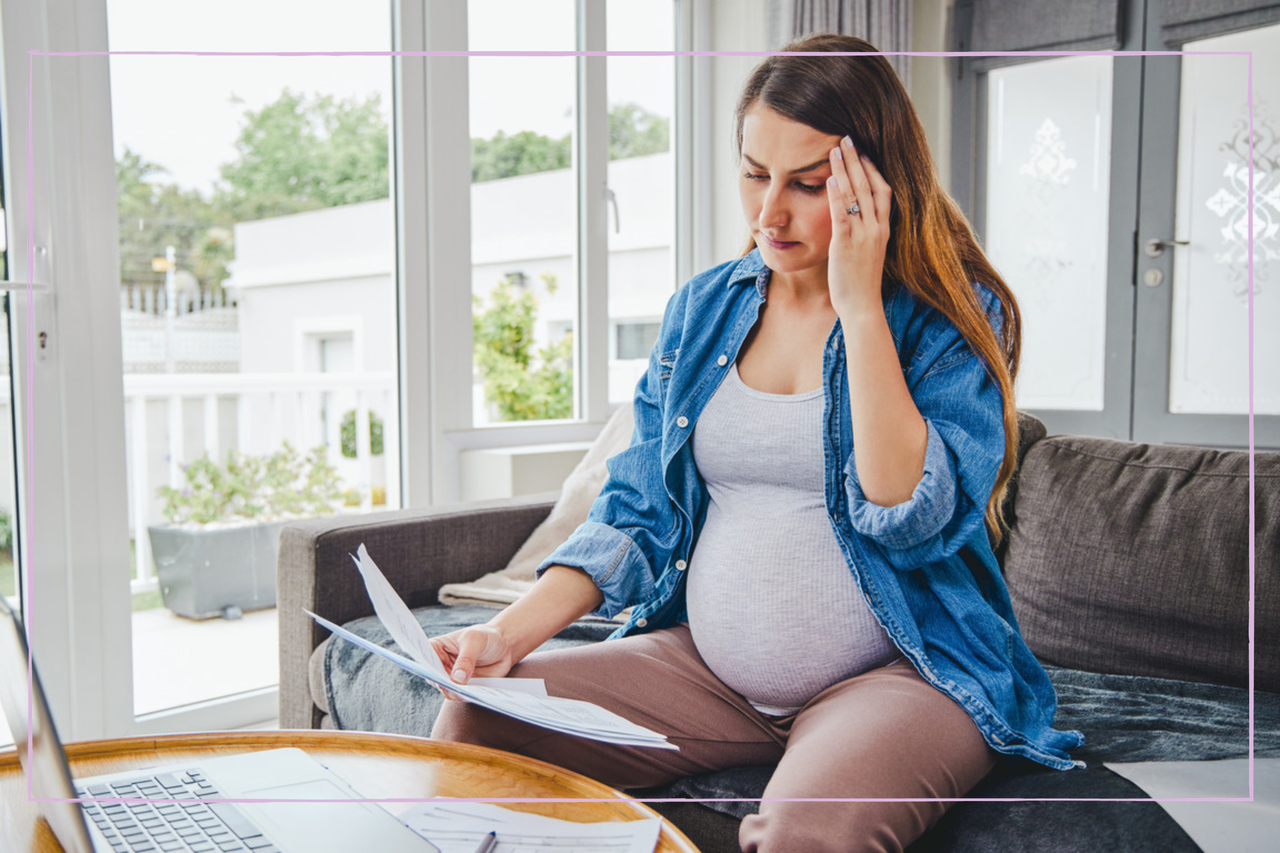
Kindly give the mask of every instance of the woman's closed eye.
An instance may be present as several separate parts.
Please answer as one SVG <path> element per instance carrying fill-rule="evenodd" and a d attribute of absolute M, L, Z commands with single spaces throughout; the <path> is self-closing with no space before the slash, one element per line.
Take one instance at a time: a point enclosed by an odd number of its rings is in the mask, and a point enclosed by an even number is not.
<path fill-rule="evenodd" d="M 826 189 L 825 182 L 814 185 L 798 181 L 793 185 L 803 192 L 810 194 L 815 194 Z M 743 176 L 750 180 L 766 181 L 769 180 L 769 176 L 764 174 L 745 172 Z"/>

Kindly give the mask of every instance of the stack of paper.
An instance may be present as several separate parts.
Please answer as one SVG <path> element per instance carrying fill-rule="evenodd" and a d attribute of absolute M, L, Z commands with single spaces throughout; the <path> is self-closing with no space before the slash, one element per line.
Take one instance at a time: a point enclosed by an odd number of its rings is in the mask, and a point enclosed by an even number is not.
<path fill-rule="evenodd" d="M 593 823 L 579 823 L 545 817 L 480 803 L 460 802 L 456 803 L 422 803 L 399 815 L 401 821 L 439 848 L 442 853 L 474 853 L 482 839 L 491 831 L 496 832 L 496 845 L 492 853 L 653 853 L 658 843 L 662 822 L 661 818 Z"/>
<path fill-rule="evenodd" d="M 314 613 L 305 611 L 316 621 L 334 633 L 469 701 L 506 715 L 550 730 L 595 740 L 625 745 L 678 749 L 662 735 L 591 703 L 571 699 L 547 696 L 539 679 L 474 678 L 466 684 L 458 684 L 451 679 L 418 622 L 361 545 L 353 559 L 362 575 L 376 613 L 395 641 L 412 659 L 406 658 L 352 633 Z"/>

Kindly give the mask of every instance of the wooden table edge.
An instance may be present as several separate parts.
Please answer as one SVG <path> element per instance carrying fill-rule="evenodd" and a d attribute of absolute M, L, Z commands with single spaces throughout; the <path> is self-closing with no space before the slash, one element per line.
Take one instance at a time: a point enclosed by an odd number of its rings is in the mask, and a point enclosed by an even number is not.
<path fill-rule="evenodd" d="M 527 803 L 583 800 L 612 802 L 628 807 L 637 819 L 657 817 L 662 820 L 662 836 L 677 848 L 695 853 L 698 849 L 678 827 L 644 803 L 588 777 L 540 760 L 475 745 L 440 741 L 415 736 L 351 731 L 271 730 L 246 732 L 194 732 L 73 742 L 65 745 L 68 760 L 74 765 L 75 761 L 124 754 L 141 755 L 150 752 L 158 755 L 186 750 L 248 751 L 285 747 L 335 751 L 366 752 L 374 748 L 385 753 L 389 750 L 407 757 L 423 757 L 433 752 L 452 753 L 452 757 L 469 755 L 481 760 L 494 760 L 547 777 L 578 795 L 563 797 L 533 797 L 518 801 Z M 0 749 L 0 775 L 20 769 L 17 749 Z M 419 798 L 388 798 L 368 798 L 378 802 L 414 801 Z M 513 801 L 496 798 L 496 803 Z"/>

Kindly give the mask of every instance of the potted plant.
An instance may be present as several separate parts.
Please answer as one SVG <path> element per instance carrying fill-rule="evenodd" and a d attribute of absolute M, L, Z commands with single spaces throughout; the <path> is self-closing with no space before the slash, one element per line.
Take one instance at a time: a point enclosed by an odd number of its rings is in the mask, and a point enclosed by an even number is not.
<path fill-rule="evenodd" d="M 276 567 L 280 529 L 289 521 L 334 513 L 344 502 L 344 488 L 322 445 L 303 456 L 286 441 L 280 451 L 258 456 L 229 452 L 225 466 L 217 464 L 206 455 L 183 467 L 187 483 L 180 489 L 164 486 L 158 490 L 168 524 L 149 526 L 149 537 L 164 605 L 177 614 L 194 620 L 212 617 L 237 618 L 245 611 L 276 605 Z"/>

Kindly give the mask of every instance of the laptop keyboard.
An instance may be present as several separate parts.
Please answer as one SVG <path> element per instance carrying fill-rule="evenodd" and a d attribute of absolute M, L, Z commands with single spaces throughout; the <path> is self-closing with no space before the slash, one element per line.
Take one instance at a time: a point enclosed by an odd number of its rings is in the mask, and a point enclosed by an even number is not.
<path fill-rule="evenodd" d="M 178 851 L 197 853 L 250 853 L 280 853 L 235 804 L 200 802 L 196 798 L 220 797 L 220 793 L 197 769 L 178 774 L 169 773 L 77 788 L 81 797 L 112 797 L 175 801 L 171 803 L 81 803 L 87 816 L 95 823 L 116 853 L 171 853 Z"/>

